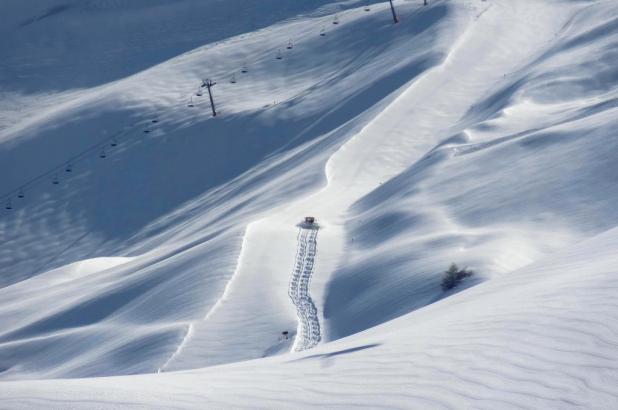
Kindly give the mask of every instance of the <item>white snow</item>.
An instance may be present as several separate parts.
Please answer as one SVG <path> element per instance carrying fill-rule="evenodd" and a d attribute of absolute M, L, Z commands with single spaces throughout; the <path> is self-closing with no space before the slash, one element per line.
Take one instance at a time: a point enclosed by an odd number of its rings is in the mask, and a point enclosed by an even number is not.
<path fill-rule="evenodd" d="M 616 140 L 618 126 L 617 5 L 613 0 L 466 0 L 394 1 L 401 23 L 392 24 L 388 3 L 343 2 L 270 0 L 255 6 L 239 1 L 38 1 L 29 3 L 8 0 L 0 24 L 0 128 L 0 403 L 7 408 L 352 408 L 614 408 L 618 406 L 618 310 L 615 288 L 618 237 Z M 452 292 L 440 289 L 441 274 L 453 262 L 476 271 Z M 199 84 L 211 77 L 219 115 L 212 119 L 206 91 Z M 315 216 L 320 230 L 298 228 L 304 216 Z"/>
<path fill-rule="evenodd" d="M 353 336 L 297 354 L 190 371 L 147 375 L 65 380 L 4 382 L 0 395 L 4 403 L 12 408 L 28 408 L 48 405 L 66 408 L 85 408 L 109 406 L 163 408 L 225 407 L 234 408 L 312 407 L 321 408 L 356 407 L 421 408 L 613 408 L 618 403 L 615 330 L 617 306 L 615 280 L 617 259 L 618 230 L 614 229 L 591 240 L 565 250 L 504 277 L 490 281 L 402 317 Z"/>

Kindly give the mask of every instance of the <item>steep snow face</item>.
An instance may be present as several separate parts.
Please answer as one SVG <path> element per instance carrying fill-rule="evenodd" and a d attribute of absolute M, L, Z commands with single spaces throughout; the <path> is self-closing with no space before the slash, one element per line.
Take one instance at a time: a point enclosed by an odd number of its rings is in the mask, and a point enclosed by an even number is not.
<path fill-rule="evenodd" d="M 194 395 L 179 407 L 313 405 L 348 406 L 362 395 L 365 406 L 455 407 L 461 403 L 478 407 L 613 407 L 615 346 L 613 322 L 616 307 L 610 291 L 616 231 L 554 256 L 547 255 L 615 226 L 616 74 L 616 5 L 611 1 L 453 1 L 395 2 L 401 22 L 393 26 L 387 4 L 372 4 L 367 11 L 354 2 L 286 6 L 281 15 L 256 17 L 263 29 L 227 39 L 243 28 L 221 23 L 221 16 L 240 6 L 235 2 L 216 2 L 212 31 L 202 32 L 192 14 L 198 3 L 89 2 L 105 9 L 79 9 L 94 27 L 111 14 L 175 24 L 158 26 L 120 54 L 127 67 L 91 78 L 60 72 L 54 78 L 67 89 L 48 84 L 49 99 L 28 92 L 32 77 L 0 90 L 27 109 L 21 117 L 0 105 L 0 156 L 1 192 L 10 191 L 13 208 L 0 214 L 0 368 L 3 379 L 78 377 L 175 371 L 249 360 L 313 346 L 310 352 L 181 373 L 69 382 L 2 382 L 0 396 L 12 404 L 37 389 L 24 406 L 41 404 L 58 390 L 61 407 L 121 403 L 165 407 L 188 391 Z M 478 272 L 459 289 L 486 282 L 453 296 L 440 290 L 440 274 L 452 261 Z M 47 30 L 79 10 L 41 2 L 43 12 L 19 30 Z M 297 223 L 308 214 L 317 218 L 320 233 L 303 254 Z M 219 114 L 214 120 L 200 80 L 212 77 Z M 154 33 L 169 33 L 169 44 L 150 56 Z M 298 258 L 302 258 L 298 294 L 292 292 Z M 16 197 L 22 185 L 43 173 L 44 177 L 24 186 L 25 198 Z M 77 161 L 66 160 L 101 142 Z M 124 27 L 108 46 L 123 42 Z M 15 1 L 10 18 L 24 13 Z M 278 398 L 264 393 L 276 385 Z M 2 73 L 16 74 L 9 63 Z"/>

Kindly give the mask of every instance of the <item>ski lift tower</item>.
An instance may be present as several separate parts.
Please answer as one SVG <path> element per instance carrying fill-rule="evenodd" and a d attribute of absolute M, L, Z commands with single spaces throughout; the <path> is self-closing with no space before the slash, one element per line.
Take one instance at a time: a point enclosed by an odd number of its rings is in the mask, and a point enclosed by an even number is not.
<path fill-rule="evenodd" d="M 203 83 L 203 86 L 207 87 L 213 115 L 214 118 L 217 114 L 213 97 L 211 89 L 216 83 L 209 79 L 205 79 Z"/>
<path fill-rule="evenodd" d="M 393 3 L 393 0 L 389 0 L 390 7 L 392 14 L 393 20 L 395 24 L 399 22 Z"/>

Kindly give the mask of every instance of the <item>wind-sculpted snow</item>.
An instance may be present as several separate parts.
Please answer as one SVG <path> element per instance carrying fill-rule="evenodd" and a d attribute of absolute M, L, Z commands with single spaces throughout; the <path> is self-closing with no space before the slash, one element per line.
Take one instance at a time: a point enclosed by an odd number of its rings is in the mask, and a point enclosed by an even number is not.
<path fill-rule="evenodd" d="M 385 151 L 390 142 L 401 144 L 389 153 L 389 165 L 405 153 L 404 144 L 410 146 L 407 165 L 351 206 L 346 225 L 348 241 L 346 263 L 338 266 L 328 290 L 324 309 L 326 334 L 332 339 L 355 333 L 451 295 L 440 288 L 440 274 L 453 262 L 470 267 L 478 273 L 462 287 L 509 272 L 563 247 L 618 225 L 618 215 L 613 209 L 618 197 L 614 182 L 618 176 L 614 154 L 618 148 L 614 130 L 618 127 L 618 77 L 611 74 L 618 32 L 602 3 L 589 4 L 578 10 L 575 25 L 569 13 L 553 14 L 526 2 L 485 2 L 487 9 L 454 46 L 442 70 L 433 70 L 418 81 L 399 105 L 385 112 L 384 117 L 394 124 L 400 117 L 415 125 L 410 129 L 402 125 L 391 127 L 386 120 L 372 130 L 379 138 L 379 149 Z M 352 149 L 341 150 L 341 165 L 352 162 Z M 588 32 L 597 32 L 593 46 L 577 39 L 586 38 Z M 425 93 L 424 84 L 439 85 L 441 91 Z M 523 19 L 511 18 L 510 7 Z M 371 172 L 365 161 L 363 172 Z M 491 42 L 484 41 L 491 31 Z M 370 141 L 371 135 L 358 141 Z"/>
<path fill-rule="evenodd" d="M 291 408 L 571 408 L 618 409 L 618 302 L 616 298 L 618 169 L 616 165 L 618 78 L 615 72 L 618 6 L 615 1 L 454 0 L 394 1 L 401 21 L 393 25 L 388 3 L 326 2 L 309 14 L 282 13 L 258 18 L 257 27 L 285 14 L 287 20 L 237 37 L 224 38 L 245 23 L 228 23 L 216 10 L 233 10 L 237 2 L 219 2 L 204 35 L 186 11 L 192 1 L 145 7 L 146 1 L 109 0 L 62 8 L 44 7 L 17 20 L 26 24 L 7 39 L 34 43 L 9 56 L 0 73 L 14 79 L 0 105 L 0 193 L 9 192 L 125 126 L 158 117 L 157 129 L 147 134 L 138 128 L 103 159 L 93 157 L 61 176 L 61 184 L 43 183 L 0 211 L 0 407 Z M 63 67 L 36 87 L 37 66 L 24 67 L 23 78 L 11 68 L 39 46 L 37 32 L 71 20 L 79 9 L 91 25 L 104 13 L 120 17 L 128 6 L 147 21 L 174 21 L 148 30 L 117 53 L 105 47 L 125 38 L 129 25 L 99 44 L 110 53 L 101 56 L 101 73 L 78 72 L 82 66 L 49 61 L 55 46 L 39 54 L 41 67 Z M 453 262 L 476 272 L 447 293 L 440 288 L 441 273 Z M 104 70 L 112 60 L 130 72 L 153 63 L 140 60 L 156 46 L 150 37 L 166 43 L 154 58 L 164 62 L 128 77 Z M 208 96 L 195 93 L 205 77 L 213 79 L 219 115 L 210 117 Z M 319 255 L 316 259 L 318 230 L 296 229 L 299 218 L 313 214 L 319 222 Z M 204 46 L 180 55 L 194 41 Z M 92 56 L 77 47 L 75 58 Z M 55 92 L 58 78 L 68 86 Z M 88 14 L 93 4 L 105 11 Z M 244 12 L 263 12 L 258 5 Z"/>
<path fill-rule="evenodd" d="M 309 349 L 315 346 L 320 342 L 321 338 L 320 326 L 317 309 L 309 291 L 311 279 L 314 269 L 317 252 L 317 244 L 318 226 L 311 226 L 309 227 L 300 227 L 298 237 L 298 246 L 295 264 L 290 283 L 288 293 L 292 302 L 296 307 L 299 323 L 299 329 L 294 347 L 294 351 L 301 351 Z"/>
<path fill-rule="evenodd" d="M 286 292 L 293 252 L 277 250 L 261 269 L 250 268 L 264 259 L 258 251 L 239 263 L 241 236 L 247 226 L 275 207 L 296 201 L 324 183 L 324 165 L 332 154 L 374 117 L 412 81 L 444 57 L 456 29 L 445 19 L 455 8 L 442 3 L 424 11 L 418 5 L 406 4 L 399 10 L 410 22 L 393 31 L 385 5 L 375 6 L 369 14 L 356 6 L 340 13 L 340 25 L 331 25 L 332 13 L 291 20 L 254 33 L 201 47 L 143 72 L 103 86 L 51 95 L 45 104 L 15 97 L 28 116 L 0 132 L 0 192 L 11 192 L 30 180 L 60 165 L 59 184 L 52 184 L 52 177 L 14 200 L 14 210 L 0 209 L 1 335 L 0 354 L 7 358 L 1 377 L 75 377 L 156 371 L 176 352 L 192 323 L 193 330 L 184 347 L 164 369 L 189 368 L 262 357 L 278 350 L 280 332 L 295 330 L 294 313 Z M 107 269 L 86 279 L 79 278 L 44 294 L 29 289 L 29 279 L 76 261 L 111 256 L 132 257 L 129 263 Z M 67 174 L 64 169 L 66 159 L 131 123 L 158 118 L 156 132 L 146 133 L 139 129 L 110 150 L 105 160 L 94 154 Z M 214 90 L 221 116 L 209 117 L 207 97 L 194 96 L 195 108 L 186 105 L 206 75 L 218 81 Z M 238 288 L 231 286 L 230 304 L 226 299 L 207 321 L 203 320 L 240 268 Z M 43 361 L 30 354 L 33 339 L 51 351 Z M 295 44 L 282 61 L 274 58 L 278 48 L 292 38 Z M 317 280 L 313 303 L 320 304 L 325 278 Z M 251 296 L 241 292 L 245 279 L 262 292 Z M 56 24 L 69 10 L 41 20 L 41 24 Z M 258 320 L 251 316 L 247 304 L 264 313 Z M 66 349 L 67 341 L 80 340 L 79 349 Z M 331 252 L 319 263 L 329 263 L 337 256 Z M 328 35 L 319 36 L 321 25 L 328 25 Z M 228 81 L 233 71 L 239 78 L 235 85 Z M 269 281 L 260 280 L 258 272 L 269 274 Z M 246 63 L 249 71 L 241 76 L 239 70 Z M 264 297 L 279 292 L 281 298 Z M 141 356 L 136 347 L 146 345 Z M 141 332 L 127 334 L 135 326 Z M 18 305 L 3 301 L 20 300 Z"/>
<path fill-rule="evenodd" d="M 0 23 L 0 49 L 7 50 L 0 64 L 0 91 L 34 94 L 55 90 L 77 89 L 96 86 L 126 77 L 200 46 L 263 28 L 283 20 L 291 19 L 301 13 L 307 13 L 328 2 L 327 0 L 311 0 L 300 3 L 290 3 L 283 0 L 267 0 L 252 5 L 241 1 L 207 2 L 192 0 L 175 3 L 147 0 L 54 0 L 25 3 L 18 0 L 4 0 Z M 20 42 L 21 47 L 7 48 Z M 74 69 L 66 70 L 66 63 Z M 226 24 L 220 24 L 222 18 Z M 40 75 L 42 69 L 45 75 Z"/>
<path fill-rule="evenodd" d="M 11 409 L 42 408 L 52 404 L 64 408 L 119 407 L 178 408 L 212 407 L 221 408 L 428 408 L 450 409 L 469 408 L 492 409 L 614 409 L 618 403 L 618 350 L 618 300 L 616 292 L 618 229 L 604 234 L 503 277 L 495 279 L 408 315 L 361 333 L 293 355 L 177 373 L 92 379 L 6 382 L 1 384 L 0 401 Z"/>
<path fill-rule="evenodd" d="M 171 238 L 188 237 L 185 221 L 198 218 L 201 225 L 214 227 L 197 235 L 204 237 L 232 225 L 241 230 L 253 217 L 241 221 L 232 213 L 256 214 L 281 202 L 280 198 L 291 199 L 314 189 L 323 179 L 323 164 L 335 149 L 378 111 L 377 104 L 430 67 L 446 52 L 447 45 L 426 48 L 439 38 L 436 33 L 449 30 L 442 18 L 449 8 L 442 6 L 425 21 L 417 12 L 418 7 L 407 7 L 411 23 L 395 32 L 376 13 L 350 12 L 349 23 L 334 27 L 328 37 L 319 37 L 320 26 L 330 22 L 330 16 L 302 19 L 271 27 L 252 36 L 236 37 L 200 48 L 118 82 L 68 95 L 68 91 L 32 100 L 7 100 L 8 114 L 23 103 L 19 111 L 30 116 L 0 132 L 0 141 L 6 141 L 0 153 L 0 193 L 16 191 L 27 181 L 60 165 L 76 152 L 138 120 L 160 119 L 157 133 L 136 134 L 109 152 L 105 162 L 95 153 L 69 176 L 61 169 L 59 186 L 51 185 L 52 174 L 45 183 L 27 192 L 23 202 L 14 198 L 14 213 L 0 209 L 0 228 L 4 245 L 0 251 L 0 282 L 3 286 L 80 259 L 121 254 L 143 254 Z M 208 96 L 193 97 L 197 105 L 191 110 L 186 104 L 206 76 L 218 81 L 213 93 L 223 114 L 216 122 L 208 114 Z M 286 191 L 263 198 L 261 181 L 278 179 L 289 181 L 278 185 L 277 191 Z M 278 46 L 293 36 L 295 45 L 281 62 L 273 58 Z M 361 42 L 354 26 L 374 27 L 374 33 Z M 416 51 L 400 58 L 400 40 Z M 228 81 L 233 71 L 240 77 L 235 85 Z M 239 70 L 247 63 L 249 71 L 241 77 Z M 225 209 L 216 206 L 225 201 Z"/>

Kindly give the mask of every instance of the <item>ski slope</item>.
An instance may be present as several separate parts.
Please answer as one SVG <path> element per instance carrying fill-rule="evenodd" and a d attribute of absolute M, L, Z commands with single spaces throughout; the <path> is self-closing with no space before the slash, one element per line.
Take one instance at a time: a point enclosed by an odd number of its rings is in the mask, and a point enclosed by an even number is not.
<path fill-rule="evenodd" d="M 618 5 L 612 1 L 452 0 L 394 1 L 401 23 L 393 25 L 388 3 L 314 1 L 257 3 L 208 1 L 158 2 L 97 0 L 78 2 L 39 0 L 27 6 L 10 0 L 1 14 L 0 110 L 0 261 L 0 402 L 9 408 L 197 408 L 615 408 L 618 404 L 615 277 L 617 170 L 616 162 Z M 441 275 L 451 262 L 472 268 L 476 274 L 448 293 L 440 288 Z M 199 85 L 210 77 L 219 116 L 212 118 L 207 92 Z M 320 230 L 298 228 L 302 218 L 315 215 Z"/>
<path fill-rule="evenodd" d="M 616 321 L 615 272 L 618 231 L 614 229 L 501 278 L 493 280 L 367 331 L 297 354 L 190 371 L 148 375 L 64 380 L 4 382 L 0 395 L 6 405 L 15 408 L 54 406 L 65 408 L 119 407 L 152 408 L 184 408 L 207 407 L 230 408 L 345 408 L 349 407 L 374 408 L 578 408 L 607 409 L 615 407 L 618 397 L 614 387 L 617 380 L 614 325 Z"/>

